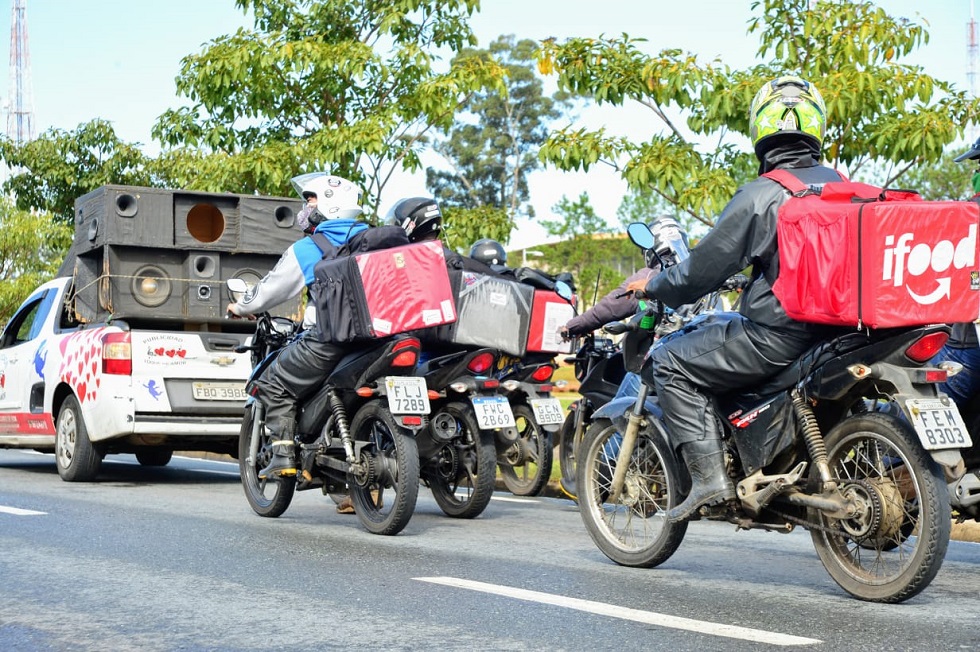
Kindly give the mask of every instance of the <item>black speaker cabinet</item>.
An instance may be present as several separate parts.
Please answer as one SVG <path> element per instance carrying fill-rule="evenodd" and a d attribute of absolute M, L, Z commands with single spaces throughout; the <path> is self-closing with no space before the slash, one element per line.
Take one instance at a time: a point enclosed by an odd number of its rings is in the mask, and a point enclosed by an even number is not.
<path fill-rule="evenodd" d="M 296 217 L 304 205 L 304 201 L 277 197 L 268 197 L 243 195 L 239 204 L 241 225 L 238 251 L 245 253 L 273 253 L 280 254 L 304 235 L 296 222 Z"/>
<path fill-rule="evenodd" d="M 239 208 L 240 197 L 236 195 L 179 191 L 174 191 L 173 196 L 173 208 L 174 246 L 178 248 L 200 248 L 234 252 L 238 247 L 240 226 L 241 222 Z"/>
<path fill-rule="evenodd" d="M 73 247 L 77 253 L 84 253 L 108 244 L 171 247 L 174 240 L 174 229 L 172 191 L 152 188 L 107 185 L 90 192 L 75 201 L 75 231 Z"/>
<path fill-rule="evenodd" d="M 225 285 L 226 280 L 234 277 L 255 284 L 275 266 L 280 256 L 271 254 L 240 254 L 203 250 L 185 250 L 107 245 L 101 249 L 78 255 L 75 264 L 75 314 L 80 321 L 91 323 L 104 321 L 110 317 L 136 319 L 199 322 L 212 322 L 224 319 L 226 305 L 232 299 Z M 273 314 L 301 319 L 301 296 L 276 305 L 269 310 Z"/>

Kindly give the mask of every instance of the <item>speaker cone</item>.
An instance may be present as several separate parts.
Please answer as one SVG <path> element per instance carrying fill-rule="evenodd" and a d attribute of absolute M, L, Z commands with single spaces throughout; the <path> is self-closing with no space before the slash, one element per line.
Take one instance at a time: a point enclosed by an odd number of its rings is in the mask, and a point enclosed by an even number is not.
<path fill-rule="evenodd" d="M 161 268 L 153 265 L 147 265 L 138 269 L 134 274 L 131 285 L 131 292 L 136 301 L 147 307 L 156 307 L 162 305 L 170 296 L 172 289 L 171 280 Z"/>

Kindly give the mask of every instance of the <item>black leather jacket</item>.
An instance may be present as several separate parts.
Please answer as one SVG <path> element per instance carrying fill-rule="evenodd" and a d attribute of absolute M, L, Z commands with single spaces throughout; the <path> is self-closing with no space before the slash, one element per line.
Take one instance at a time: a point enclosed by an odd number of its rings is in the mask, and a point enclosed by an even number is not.
<path fill-rule="evenodd" d="M 721 286 L 731 276 L 752 265 L 753 271 L 751 282 L 741 295 L 740 312 L 746 319 L 771 329 L 815 336 L 823 331 L 823 327 L 794 320 L 788 317 L 771 289 L 779 271 L 776 224 L 778 207 L 789 198 L 789 192 L 769 178 L 760 177 L 739 188 L 720 216 L 715 226 L 692 250 L 689 258 L 652 278 L 646 287 L 646 293 L 674 308 L 693 301 Z M 802 142 L 775 148 L 767 153 L 761 168 L 762 172 L 774 169 L 788 169 L 806 184 L 815 185 L 842 179 L 833 169 L 819 164 L 819 153 L 814 146 Z"/>

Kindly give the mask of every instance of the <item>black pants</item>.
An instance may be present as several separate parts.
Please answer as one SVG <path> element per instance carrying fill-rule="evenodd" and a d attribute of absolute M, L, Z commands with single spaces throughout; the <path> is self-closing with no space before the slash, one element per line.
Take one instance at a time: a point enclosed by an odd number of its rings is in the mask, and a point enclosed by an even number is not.
<path fill-rule="evenodd" d="M 266 423 L 270 430 L 281 436 L 291 436 L 283 430 L 290 429 L 295 422 L 297 402 L 315 393 L 347 352 L 341 345 L 321 341 L 315 328 L 305 332 L 303 336 L 289 344 L 268 369 L 257 381 L 258 397 L 266 408 Z"/>
<path fill-rule="evenodd" d="M 679 336 L 665 338 L 651 354 L 651 364 L 644 368 L 642 377 L 653 384 L 666 420 L 674 448 L 686 443 L 706 439 L 720 439 L 722 433 L 709 401 L 709 395 L 731 392 L 768 379 L 792 363 L 814 343 L 815 338 L 810 334 L 770 330 L 733 313 L 710 317 L 692 331 Z"/>

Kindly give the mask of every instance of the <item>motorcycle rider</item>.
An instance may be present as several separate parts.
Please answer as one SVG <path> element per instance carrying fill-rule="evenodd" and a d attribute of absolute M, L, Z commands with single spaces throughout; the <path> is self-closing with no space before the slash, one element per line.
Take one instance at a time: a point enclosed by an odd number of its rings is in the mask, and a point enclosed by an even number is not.
<path fill-rule="evenodd" d="M 673 442 L 688 468 L 693 485 L 686 499 L 666 514 L 671 522 L 687 520 L 701 507 L 735 499 L 736 493 L 726 470 L 721 427 L 711 409 L 709 394 L 735 390 L 771 377 L 793 362 L 819 338 L 824 328 L 790 319 L 771 290 L 779 272 L 777 233 L 777 210 L 790 194 L 775 181 L 760 177 L 740 187 L 721 213 L 714 228 L 691 251 L 689 258 L 649 279 L 642 293 L 675 308 L 719 287 L 728 277 L 752 265 L 752 278 L 742 295 L 739 313 L 730 319 L 707 319 L 698 329 L 665 342 L 651 353 L 651 364 L 644 368 L 643 378 L 655 388 Z M 749 112 L 750 135 L 762 174 L 774 169 L 786 169 L 810 186 L 842 180 L 838 172 L 820 163 L 821 147 L 826 128 L 826 107 L 815 85 L 795 76 L 781 76 L 765 83 L 752 100 Z"/>
<path fill-rule="evenodd" d="M 961 410 L 965 409 L 971 400 L 980 390 L 980 343 L 978 339 L 977 324 L 969 322 L 952 324 L 949 341 L 930 364 L 937 364 L 942 361 L 954 361 L 964 366 L 961 372 L 938 385 L 938 389 L 951 398 Z M 953 162 L 961 162 L 967 160 L 975 161 L 980 160 L 980 139 L 978 139 L 968 151 L 955 158 Z M 980 204 L 980 168 L 973 175 L 971 182 L 975 193 L 971 200 Z"/>
<path fill-rule="evenodd" d="M 273 458 L 269 466 L 259 472 L 261 478 L 296 475 L 295 422 L 297 401 L 313 393 L 322 383 L 347 351 L 343 346 L 321 340 L 318 328 L 313 327 L 291 342 L 256 383 L 258 395 L 266 409 L 266 425 L 276 438 L 273 444 Z M 367 224 L 356 220 L 362 213 L 360 187 L 348 180 L 321 171 L 298 176 L 291 180 L 298 193 L 309 202 L 297 219 L 308 233 L 321 233 L 335 246 L 340 247 L 356 234 L 369 228 Z M 314 282 L 314 266 L 325 256 L 312 237 L 304 237 L 289 247 L 271 271 L 239 300 L 228 304 L 227 312 L 240 317 L 250 317 L 299 294 Z"/>

